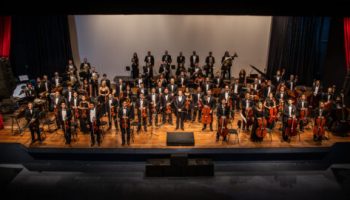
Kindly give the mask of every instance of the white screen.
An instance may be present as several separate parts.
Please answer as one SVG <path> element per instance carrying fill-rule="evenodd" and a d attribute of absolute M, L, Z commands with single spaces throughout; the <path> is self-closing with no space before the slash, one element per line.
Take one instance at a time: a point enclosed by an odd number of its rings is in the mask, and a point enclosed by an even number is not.
<path fill-rule="evenodd" d="M 140 60 L 140 67 L 144 65 L 143 59 L 149 49 L 155 57 L 155 68 L 154 73 L 157 74 L 161 58 L 165 50 L 168 50 L 173 59 L 173 64 L 181 50 L 186 58 L 186 67 L 189 67 L 189 57 L 194 49 L 200 57 L 200 66 L 204 65 L 205 58 L 211 50 L 216 60 L 215 71 L 220 69 L 220 63 L 226 49 L 232 54 L 237 51 L 238 57 L 233 61 L 232 75 L 237 77 L 240 69 L 244 68 L 248 74 L 251 72 L 250 64 L 255 66 L 262 70 L 266 68 L 270 36 L 271 16 L 227 16 L 205 15 L 86 15 L 82 16 L 75 16 L 77 40 L 78 48 L 80 59 L 87 57 L 90 63 L 97 68 L 98 73 L 106 73 L 110 79 L 116 76 L 129 76 L 130 72 L 125 71 L 125 66 L 130 66 L 133 52 L 137 52 Z"/>

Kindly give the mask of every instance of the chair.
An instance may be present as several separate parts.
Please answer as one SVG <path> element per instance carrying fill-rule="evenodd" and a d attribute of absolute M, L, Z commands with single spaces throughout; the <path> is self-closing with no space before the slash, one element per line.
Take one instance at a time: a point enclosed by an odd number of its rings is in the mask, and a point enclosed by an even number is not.
<path fill-rule="evenodd" d="M 39 114 L 40 122 L 43 126 L 42 128 L 44 133 L 44 126 L 47 125 L 47 131 L 51 133 L 53 132 L 57 132 L 58 126 L 57 128 L 56 120 L 56 116 L 50 117 L 49 117 L 47 112 L 45 111 L 41 111 Z M 55 129 L 53 130 L 49 128 L 53 125 L 55 126 Z"/>
<path fill-rule="evenodd" d="M 239 129 L 229 129 L 227 140 L 228 143 L 230 140 L 231 135 L 236 135 L 236 141 L 238 141 L 238 145 L 240 143 L 239 138 Z"/>

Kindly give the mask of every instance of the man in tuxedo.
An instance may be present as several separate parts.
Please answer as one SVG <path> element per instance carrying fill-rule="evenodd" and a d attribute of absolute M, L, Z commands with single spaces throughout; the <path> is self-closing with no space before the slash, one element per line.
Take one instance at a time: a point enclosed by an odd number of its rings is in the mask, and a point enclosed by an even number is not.
<path fill-rule="evenodd" d="M 304 118 L 308 117 L 306 115 L 308 111 L 308 106 L 309 106 L 307 101 L 306 98 L 305 94 L 302 94 L 301 98 L 299 99 L 297 103 L 297 108 L 298 114 L 300 117 L 300 113 L 303 109 L 305 111 L 305 115 Z M 304 122 L 301 120 L 299 120 L 299 123 L 300 131 L 304 132 Z"/>
<path fill-rule="evenodd" d="M 42 142 L 40 133 L 39 122 L 39 110 L 35 108 L 33 108 L 33 104 L 34 103 L 30 102 L 28 103 L 28 107 L 25 112 L 25 118 L 27 121 L 31 134 L 31 144 L 32 144 L 36 141 L 35 136 L 35 131 L 37 134 L 37 139 L 40 143 Z"/>
<path fill-rule="evenodd" d="M 214 77 L 213 70 L 215 62 L 215 57 L 213 57 L 211 50 L 209 53 L 209 57 L 208 55 L 205 60 L 206 66 L 206 68 L 204 69 L 206 77 L 214 78 L 212 77 Z"/>
<path fill-rule="evenodd" d="M 186 87 L 187 86 L 187 82 L 188 80 L 185 74 L 185 72 L 182 72 L 181 71 L 180 76 L 178 76 L 177 84 L 182 87 Z"/>
<path fill-rule="evenodd" d="M 272 84 L 271 80 L 268 80 L 267 83 L 267 85 L 264 89 L 263 93 L 265 98 L 267 98 L 269 94 L 269 93 L 273 93 L 274 95 L 275 91 L 275 86 L 273 85 Z"/>
<path fill-rule="evenodd" d="M 180 75 L 181 71 L 186 71 L 185 66 L 185 57 L 184 57 L 182 52 L 180 52 L 178 57 L 177 58 L 177 67 L 176 74 L 177 76 Z"/>
<path fill-rule="evenodd" d="M 80 74 L 80 80 L 83 81 L 85 79 L 89 80 L 88 79 L 90 78 L 89 74 L 90 75 L 91 64 L 87 61 L 87 58 L 84 58 L 83 62 L 80 65 L 80 71 L 79 76 Z"/>
<path fill-rule="evenodd" d="M 62 86 L 62 77 L 60 77 L 58 72 L 55 72 L 54 74 L 54 78 L 53 76 L 52 81 L 53 87 L 57 87 Z"/>
<path fill-rule="evenodd" d="M 215 87 L 220 88 L 222 88 L 224 86 L 224 82 L 222 78 L 222 76 L 221 78 L 218 72 L 214 78 L 214 81 Z"/>
<path fill-rule="evenodd" d="M 117 112 L 119 108 L 119 100 L 113 97 L 113 94 L 110 93 L 108 96 L 106 105 L 107 107 L 107 112 L 109 125 L 108 130 L 110 130 L 112 126 L 112 121 L 114 121 L 114 125 L 117 131 L 118 131 L 119 127 L 118 129 L 117 114 Z M 113 111 L 114 115 L 112 117 L 112 113 Z"/>
<path fill-rule="evenodd" d="M 204 92 L 207 96 L 209 89 L 210 91 L 213 87 L 213 85 L 210 81 L 210 79 L 208 76 L 203 83 L 202 86 L 202 91 L 204 91 Z"/>
<path fill-rule="evenodd" d="M 152 53 L 149 50 L 147 54 L 147 55 L 144 60 L 145 64 L 144 70 L 145 78 L 147 79 L 144 79 L 148 82 L 146 84 L 149 88 L 151 81 L 152 78 L 153 80 L 153 68 L 155 63 L 154 58 L 154 56 L 150 54 Z"/>
<path fill-rule="evenodd" d="M 227 104 L 227 100 L 226 102 L 225 98 L 222 98 L 221 100 L 221 104 L 218 106 L 217 111 L 217 120 L 219 123 L 220 118 L 224 118 L 224 119 L 228 120 L 230 113 L 229 109 L 226 104 Z M 216 137 L 216 141 L 219 141 L 220 136 L 219 133 L 220 132 L 217 132 Z M 226 137 L 225 138 L 224 136 L 223 141 L 226 141 Z"/>
<path fill-rule="evenodd" d="M 65 102 L 61 102 L 61 107 L 58 112 L 58 120 L 60 121 L 60 125 L 61 125 L 63 132 L 64 130 L 65 144 L 66 144 L 70 145 L 71 141 L 71 122 L 72 114 L 71 109 L 70 109 L 67 107 Z"/>
<path fill-rule="evenodd" d="M 160 99 L 158 94 L 156 93 L 156 89 L 152 87 L 151 92 L 148 97 L 149 106 L 149 110 L 151 111 L 149 115 L 149 124 L 152 125 L 153 120 L 152 120 L 155 115 L 155 125 L 158 126 L 158 113 L 160 106 Z"/>
<path fill-rule="evenodd" d="M 166 117 L 168 117 L 168 123 L 172 125 L 173 124 L 172 119 L 172 110 L 173 96 L 170 95 L 169 92 L 168 88 L 166 88 L 164 89 L 164 93 L 161 97 L 161 110 L 163 114 L 162 119 L 164 125 L 166 121 Z M 167 109 L 169 109 L 170 107 L 170 113 L 167 113 Z"/>
<path fill-rule="evenodd" d="M 68 86 L 67 89 L 64 94 L 64 98 L 68 101 L 66 103 L 68 104 L 65 106 L 70 106 L 71 100 L 72 102 L 74 92 L 72 88 L 72 86 Z"/>
<path fill-rule="evenodd" d="M 210 113 L 212 120 L 213 118 L 213 111 L 215 108 L 215 100 L 214 98 L 211 94 L 211 90 L 208 90 L 206 97 L 202 100 L 204 106 L 206 106 L 210 107 Z M 213 119 L 210 124 L 210 131 L 213 131 L 213 126 L 212 128 L 213 121 Z M 204 123 L 202 130 L 203 131 L 205 130 L 207 125 L 205 124 Z"/>
<path fill-rule="evenodd" d="M 173 77 L 172 79 L 171 77 L 170 84 L 169 83 L 167 87 L 168 89 L 170 94 L 173 96 L 177 93 L 177 88 L 178 88 L 176 84 L 175 85 L 175 81 Z"/>
<path fill-rule="evenodd" d="M 140 99 L 137 100 L 136 104 L 138 119 L 138 127 L 137 131 L 139 132 L 141 128 L 141 122 L 144 128 L 144 131 L 147 131 L 147 116 L 146 117 L 141 114 L 144 112 L 148 115 L 149 113 L 147 109 L 148 109 L 148 102 L 145 98 L 145 96 L 142 92 L 140 95 Z"/>
<path fill-rule="evenodd" d="M 127 101 L 126 103 L 124 100 L 123 105 L 119 110 L 118 115 L 120 124 L 120 128 L 122 133 L 121 135 L 122 139 L 122 145 L 125 145 L 126 141 L 129 146 L 130 144 L 130 122 L 133 117 L 132 111 L 131 109 L 127 107 Z"/>
<path fill-rule="evenodd" d="M 176 113 L 176 130 L 178 130 L 180 125 L 182 130 L 184 130 L 184 126 L 185 112 L 185 106 L 186 98 L 183 94 L 181 90 L 178 91 L 178 96 L 175 97 L 174 104 L 175 109 Z"/>
<path fill-rule="evenodd" d="M 251 94 L 247 93 L 245 94 L 245 98 L 242 99 L 242 104 L 241 102 L 242 108 L 241 112 L 242 116 L 247 120 L 243 120 L 243 125 L 242 129 L 245 130 L 249 130 L 250 125 L 252 125 L 252 120 L 251 122 L 248 118 L 248 111 L 249 111 L 253 108 L 254 104 L 255 103 L 251 100 L 250 95 Z"/>
<path fill-rule="evenodd" d="M 232 86 L 232 96 L 234 103 L 235 108 L 233 109 L 237 110 L 240 110 L 240 101 L 241 91 L 242 87 L 240 83 L 239 84 L 239 79 L 235 79 L 235 80 Z"/>
<path fill-rule="evenodd" d="M 171 70 L 170 67 L 172 62 L 172 58 L 171 55 L 169 55 L 167 50 L 166 50 L 164 55 L 162 57 L 162 61 L 164 68 L 164 73 L 166 80 L 169 80 L 171 74 Z M 162 73 L 161 71 L 160 73 Z"/>
<path fill-rule="evenodd" d="M 291 118 L 296 118 L 297 114 L 297 110 L 295 106 L 294 104 L 293 106 L 293 102 L 292 98 L 289 98 L 287 103 L 288 104 L 284 105 L 283 114 L 283 124 L 282 137 L 283 141 L 291 142 L 289 137 L 286 133 L 286 129 L 288 126 L 288 119 Z"/>
<path fill-rule="evenodd" d="M 122 79 L 120 77 L 117 84 L 116 82 L 116 94 L 119 98 L 121 92 L 125 91 L 126 88 L 124 83 Z"/>
<path fill-rule="evenodd" d="M 194 103 L 194 110 L 192 120 L 193 123 L 198 115 L 198 122 L 200 122 L 201 118 L 202 111 L 203 105 L 203 101 L 202 103 L 203 97 L 204 95 L 200 86 L 197 87 L 197 92 L 192 94 L 192 98 Z"/>
<path fill-rule="evenodd" d="M 91 147 L 95 145 L 96 141 L 99 147 L 101 143 L 101 132 L 99 128 L 100 126 L 100 113 L 101 113 L 98 107 L 99 106 L 95 106 L 94 103 L 89 103 L 88 122 L 90 130 L 91 143 Z M 96 125 L 96 130 L 95 128 Z"/>
<path fill-rule="evenodd" d="M 190 57 L 190 68 L 189 70 L 191 78 L 195 70 L 195 67 L 198 66 L 199 62 L 199 57 L 196 53 L 196 51 L 193 51 L 193 53 Z"/>

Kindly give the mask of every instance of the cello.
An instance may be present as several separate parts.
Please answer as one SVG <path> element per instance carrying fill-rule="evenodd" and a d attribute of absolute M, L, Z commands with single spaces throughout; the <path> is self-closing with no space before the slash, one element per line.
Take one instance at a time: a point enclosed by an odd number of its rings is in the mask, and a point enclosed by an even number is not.
<path fill-rule="evenodd" d="M 291 136 L 296 136 L 297 134 L 297 119 L 295 117 L 291 117 L 289 118 L 288 118 L 287 122 L 287 126 L 285 131 L 286 135 Z"/>
<path fill-rule="evenodd" d="M 229 129 L 228 131 L 227 124 L 228 124 L 227 121 L 226 116 L 221 116 L 219 120 L 218 129 L 218 134 L 224 138 L 225 141 L 227 134 L 228 136 Z"/>
<path fill-rule="evenodd" d="M 256 133 L 257 137 L 262 138 L 264 138 L 265 137 L 267 133 L 267 128 L 266 130 L 267 124 L 267 120 L 263 117 L 259 117 L 258 119 L 257 117 L 258 127 L 256 130 Z"/>
<path fill-rule="evenodd" d="M 204 108 L 202 110 L 202 123 L 205 124 L 210 124 L 212 121 L 212 117 L 210 111 L 211 113 L 211 110 L 209 106 L 204 106 Z"/>
<path fill-rule="evenodd" d="M 325 135 L 325 131 L 324 127 L 326 123 L 326 119 L 322 116 L 318 116 L 315 120 L 315 124 L 313 130 L 314 135 L 318 136 L 319 137 L 323 137 Z"/>

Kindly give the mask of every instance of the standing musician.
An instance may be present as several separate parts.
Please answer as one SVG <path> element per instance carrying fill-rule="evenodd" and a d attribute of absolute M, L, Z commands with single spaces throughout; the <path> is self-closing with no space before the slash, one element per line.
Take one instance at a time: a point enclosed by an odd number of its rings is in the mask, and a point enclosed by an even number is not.
<path fill-rule="evenodd" d="M 28 107 L 25 112 L 25 118 L 27 121 L 31 134 L 31 144 L 32 144 L 36 141 L 34 133 L 35 131 L 37 134 L 37 141 L 38 139 L 39 143 L 42 143 L 41 136 L 40 137 L 39 119 L 39 111 L 37 108 L 33 108 L 33 104 L 34 103 L 30 102 L 28 103 Z"/>
<path fill-rule="evenodd" d="M 188 82 L 188 78 L 186 76 L 184 70 L 183 73 L 182 71 L 178 77 L 177 82 L 177 84 L 181 87 L 186 87 Z"/>
<path fill-rule="evenodd" d="M 90 89 L 90 96 L 94 97 L 98 96 L 98 83 L 99 75 L 95 68 L 93 66 L 91 74 L 90 86 L 89 91 Z"/>
<path fill-rule="evenodd" d="M 235 79 L 235 80 L 232 86 L 232 97 L 235 104 L 233 105 L 236 107 L 232 109 L 236 110 L 240 110 L 240 99 L 241 91 L 242 87 L 240 83 L 239 84 L 239 79 Z"/>
<path fill-rule="evenodd" d="M 283 141 L 291 142 L 290 141 L 290 135 L 287 134 L 286 131 L 287 128 L 291 129 L 292 127 L 290 126 L 294 126 L 293 128 L 295 131 L 297 127 L 297 123 L 295 126 L 294 123 L 290 123 L 290 124 L 288 123 L 292 121 L 290 120 L 296 120 L 297 111 L 295 105 L 293 105 L 293 101 L 290 97 L 288 100 L 288 102 L 285 106 L 284 104 L 283 115 L 283 122 L 282 137 Z M 292 133 L 291 133 L 292 135 L 294 134 Z"/>
<path fill-rule="evenodd" d="M 221 135 L 223 137 L 223 141 L 227 141 L 226 140 L 227 133 L 226 132 L 225 134 L 223 129 L 227 128 L 228 120 L 230 113 L 229 108 L 227 105 L 227 101 L 224 99 L 226 98 L 221 98 L 221 103 L 217 108 L 217 112 L 218 130 L 216 136 L 216 141 L 219 141 Z M 221 132 L 218 131 L 220 130 Z"/>
<path fill-rule="evenodd" d="M 205 107 L 209 107 L 210 109 L 210 113 L 211 119 L 213 119 L 213 111 L 215 107 L 215 100 L 213 96 L 211 94 L 211 90 L 208 90 L 206 97 L 202 100 L 204 108 Z M 212 126 L 213 120 L 211 120 L 210 125 L 210 131 L 214 131 L 213 130 Z M 207 124 L 203 124 L 202 132 L 203 131 L 206 129 Z M 203 110 L 202 113 L 203 114 Z M 203 115 L 202 116 L 203 119 Z"/>
<path fill-rule="evenodd" d="M 138 56 L 136 52 L 135 51 L 131 60 L 131 64 L 132 62 L 131 67 L 132 71 L 131 74 L 131 78 L 136 79 L 138 76 L 139 78 L 139 60 Z"/>
<path fill-rule="evenodd" d="M 275 97 L 277 100 L 280 107 L 280 108 L 284 108 L 284 105 L 287 99 L 288 99 L 288 95 L 285 90 L 285 87 L 283 86 L 281 86 L 279 91 L 277 92 L 276 93 Z"/>
<path fill-rule="evenodd" d="M 158 83 L 160 83 L 162 87 L 166 87 L 167 83 L 167 79 L 165 79 L 163 74 L 160 74 L 160 76 L 157 82 L 158 85 L 160 85 Z"/>
<path fill-rule="evenodd" d="M 119 130 L 118 125 L 117 118 L 118 118 L 117 114 L 118 114 L 117 112 L 119 108 L 119 102 L 118 98 L 112 97 L 114 96 L 110 93 L 108 96 L 106 104 L 107 106 L 108 123 L 109 125 L 108 130 L 110 130 L 112 126 L 112 121 L 114 121 L 114 125 L 117 131 Z"/>
<path fill-rule="evenodd" d="M 79 108 L 78 106 L 80 113 L 79 111 L 80 121 L 79 119 L 80 126 L 80 130 L 84 133 L 88 133 L 89 131 L 88 125 L 89 120 L 88 116 L 89 108 L 89 103 L 86 99 L 86 97 L 87 96 L 83 95 L 81 101 L 79 103 Z"/>
<path fill-rule="evenodd" d="M 148 109 L 148 103 L 146 99 L 145 100 L 145 96 L 142 92 L 140 95 L 140 99 L 138 99 L 136 103 L 138 118 L 138 127 L 137 131 L 139 132 L 141 128 L 141 124 L 143 125 L 145 133 L 147 130 L 147 115 L 149 114 Z"/>
<path fill-rule="evenodd" d="M 190 67 L 188 71 L 190 72 L 190 76 L 192 77 L 192 75 L 193 75 L 195 71 L 195 67 L 198 66 L 199 62 L 199 57 L 196 53 L 196 51 L 193 51 L 193 53 L 190 57 Z"/>
<path fill-rule="evenodd" d="M 278 109 L 276 100 L 272 92 L 270 92 L 264 102 L 264 107 L 266 108 L 266 112 L 268 113 L 267 127 L 271 130 L 275 127 L 275 124 L 278 119 Z"/>
<path fill-rule="evenodd" d="M 71 109 L 70 109 L 67 107 L 65 102 L 62 102 L 61 105 L 61 107 L 59 111 L 58 117 L 63 131 L 64 131 L 65 143 L 66 144 L 70 145 L 71 141 L 71 124 L 72 114 Z"/>
<path fill-rule="evenodd" d="M 302 94 L 300 98 L 297 103 L 297 108 L 299 119 L 299 123 L 300 131 L 304 132 L 304 126 L 305 126 L 307 122 L 308 112 L 309 112 L 308 109 L 309 106 L 307 101 L 306 98 L 305 94 Z"/>
<path fill-rule="evenodd" d="M 120 127 L 122 134 L 121 133 L 122 141 L 122 145 L 125 145 L 125 140 L 126 140 L 127 144 L 130 145 L 130 121 L 133 117 L 133 114 L 132 109 L 127 106 L 127 102 L 123 101 L 123 106 L 119 109 L 118 113 L 120 125 Z M 125 135 L 126 135 L 126 139 L 125 139 Z"/>
<path fill-rule="evenodd" d="M 208 94 L 208 91 L 212 90 L 213 86 L 214 85 L 210 82 L 210 78 L 208 77 L 206 78 L 205 79 L 205 80 L 202 84 L 202 92 L 203 90 L 206 95 Z"/>
<path fill-rule="evenodd" d="M 263 95 L 265 98 L 269 96 L 270 93 L 274 94 L 275 92 L 275 86 L 273 85 L 272 84 L 271 80 L 268 80 L 267 83 L 266 87 L 264 88 Z"/>
<path fill-rule="evenodd" d="M 75 91 L 74 90 L 73 96 L 70 102 L 68 102 L 68 106 L 66 107 L 69 107 L 71 109 L 73 122 L 74 122 L 74 127 L 77 128 L 78 121 L 80 117 L 79 109 L 79 105 L 80 101 L 78 95 L 79 94 Z"/>
<path fill-rule="evenodd" d="M 83 92 L 79 94 L 86 95 L 89 97 L 91 97 L 91 92 L 90 88 L 92 87 L 91 84 L 92 83 L 87 80 L 89 79 L 84 79 L 83 84 L 81 86 L 81 90 L 79 90 Z"/>
<path fill-rule="evenodd" d="M 165 88 L 160 80 L 159 82 L 158 80 L 157 84 L 156 93 L 161 97 L 163 95 Z"/>
<path fill-rule="evenodd" d="M 144 60 L 145 63 L 144 72 L 146 80 L 148 80 L 147 85 L 149 86 L 151 78 L 152 80 L 153 78 L 153 69 L 155 62 L 154 64 L 155 60 L 154 62 L 154 56 L 150 54 L 152 53 L 149 51 L 148 50 L 147 55 Z"/>
<path fill-rule="evenodd" d="M 228 74 L 228 78 L 230 81 L 231 77 L 231 73 L 232 61 L 236 55 L 236 53 L 234 56 L 230 56 L 228 51 L 225 51 L 224 57 L 223 55 L 221 62 L 222 64 L 221 71 L 223 80 L 224 79 L 226 78 L 226 74 Z"/>
<path fill-rule="evenodd" d="M 192 110 L 193 106 L 192 99 L 192 95 L 190 90 L 189 87 L 186 87 L 184 93 L 185 98 L 186 96 L 185 109 L 186 113 L 185 114 L 185 120 L 192 121 Z"/>
<path fill-rule="evenodd" d="M 162 63 L 165 64 L 165 77 L 168 81 L 169 80 L 171 71 L 170 66 L 172 62 L 172 58 L 170 54 L 169 56 L 167 49 L 162 57 Z"/>
<path fill-rule="evenodd" d="M 66 68 L 67 73 L 75 76 L 77 75 L 77 68 L 75 64 L 74 64 L 72 59 L 69 59 L 68 62 L 68 64 Z"/>
<path fill-rule="evenodd" d="M 71 102 L 73 98 L 73 94 L 74 92 L 72 88 L 73 87 L 69 85 L 67 89 L 64 94 L 64 96 L 67 101 L 67 106 L 70 106 Z"/>
<path fill-rule="evenodd" d="M 143 94 L 145 95 L 143 96 L 147 96 L 148 94 L 148 92 L 147 87 L 146 89 L 144 83 L 141 83 L 140 87 L 138 91 L 138 95 Z"/>
<path fill-rule="evenodd" d="M 202 102 L 204 94 L 203 95 L 202 90 L 200 86 L 198 86 L 196 91 L 197 92 L 192 94 L 192 98 L 194 107 L 192 121 L 193 122 L 195 121 L 197 116 L 198 116 L 198 122 L 201 122 L 201 118 L 203 105 L 203 102 Z"/>
<path fill-rule="evenodd" d="M 327 139 L 325 136 L 325 129 L 327 121 L 326 119 L 328 114 L 327 109 L 326 111 L 325 105 L 323 101 L 320 101 L 319 103 L 319 107 L 315 109 L 313 113 L 314 119 L 314 124 L 313 137 L 314 141 L 322 141 L 322 139 Z"/>
<path fill-rule="evenodd" d="M 80 65 L 80 71 L 79 75 L 81 79 L 82 80 L 88 79 L 87 80 L 90 78 L 90 72 L 91 66 L 89 62 L 88 63 L 87 58 L 84 58 L 83 62 Z"/>
<path fill-rule="evenodd" d="M 58 72 L 56 72 L 55 71 L 54 76 L 52 79 L 53 86 L 54 88 L 58 88 L 58 87 L 62 86 L 62 77 L 60 77 Z"/>
<path fill-rule="evenodd" d="M 101 85 L 99 89 L 99 96 L 98 100 L 100 104 L 102 109 L 101 110 L 101 115 L 104 115 L 105 114 L 107 110 L 106 107 L 107 107 L 106 102 L 107 98 L 110 93 L 110 89 L 108 87 L 106 83 L 106 81 L 102 81 Z"/>
<path fill-rule="evenodd" d="M 172 112 L 173 96 L 170 95 L 169 92 L 168 88 L 165 88 L 164 91 L 164 95 L 161 96 L 161 107 L 160 111 L 161 110 L 163 114 L 162 120 L 164 125 L 166 122 L 166 117 L 168 117 L 168 123 L 172 125 L 173 125 L 172 118 Z"/>
<path fill-rule="evenodd" d="M 91 143 L 91 147 L 94 146 L 97 141 L 98 146 L 100 146 L 101 142 L 101 132 L 99 128 L 100 124 L 100 112 L 97 106 L 96 107 L 93 103 L 89 103 L 88 122 L 90 130 Z"/>
<path fill-rule="evenodd" d="M 175 83 L 175 82 L 174 78 L 171 78 L 170 81 L 170 85 L 169 83 L 167 87 L 169 91 L 169 92 L 172 96 L 176 96 L 175 95 L 177 92 L 178 87 Z"/>
<path fill-rule="evenodd" d="M 220 74 L 221 73 L 217 72 L 215 77 L 214 78 L 214 83 L 216 88 L 223 88 L 224 86 L 224 82 L 222 78 L 221 76 L 220 78 Z"/>
<path fill-rule="evenodd" d="M 239 83 L 241 84 L 245 84 L 246 82 L 246 71 L 243 69 L 241 69 L 239 73 Z"/>
<path fill-rule="evenodd" d="M 224 90 L 223 93 L 220 94 L 220 102 L 222 102 L 222 99 L 225 99 L 225 101 L 227 104 L 227 109 L 229 109 L 229 113 L 228 117 L 230 117 L 234 118 L 234 103 L 232 97 L 232 95 L 230 91 L 229 85 L 226 85 Z"/>
<path fill-rule="evenodd" d="M 151 89 L 151 94 L 149 94 L 148 98 L 150 114 L 149 115 L 149 122 L 150 126 L 152 125 L 153 117 L 154 115 L 155 117 L 155 125 L 158 126 L 158 113 L 160 106 L 160 100 L 159 96 L 156 92 L 156 89 L 154 88 Z"/>
<path fill-rule="evenodd" d="M 251 140 L 254 142 L 261 142 L 265 136 L 267 132 L 267 122 L 266 117 L 267 119 L 267 113 L 263 107 L 263 104 L 260 100 L 257 104 L 257 106 L 255 106 L 253 110 L 254 120 L 252 128 L 251 136 Z"/>
<path fill-rule="evenodd" d="M 182 51 L 181 53 L 180 51 L 179 56 L 177 56 L 177 67 L 176 74 L 177 76 L 180 75 L 181 71 L 186 71 L 185 64 L 185 56 L 184 58 Z"/>
<path fill-rule="evenodd" d="M 314 108 L 316 108 L 319 104 L 320 99 L 321 101 L 322 91 L 323 89 L 321 85 L 320 80 L 315 80 L 314 84 L 313 85 L 312 92 L 313 90 L 313 95 L 311 97 L 311 106 Z"/>
<path fill-rule="evenodd" d="M 213 74 L 215 61 L 215 57 L 213 57 L 211 50 L 209 53 L 209 57 L 208 55 L 205 60 L 206 65 L 204 69 L 205 75 L 207 77 L 214 78 L 214 74 Z"/>
<path fill-rule="evenodd" d="M 121 78 L 120 77 L 117 84 L 116 82 L 116 94 L 119 98 L 121 92 L 125 91 L 126 87 L 125 84 Z"/>
<path fill-rule="evenodd" d="M 59 91 L 56 91 L 54 95 L 51 100 L 51 106 L 50 106 L 54 113 L 56 117 L 56 124 L 59 129 L 60 125 L 60 122 L 57 116 L 58 116 L 58 111 L 62 102 L 66 102 L 66 99 L 62 96 L 61 96 Z"/>
<path fill-rule="evenodd" d="M 243 117 L 243 125 L 242 129 L 248 131 L 250 126 L 253 122 L 253 110 L 254 102 L 251 100 L 250 95 L 251 94 L 247 93 L 246 92 L 244 100 L 243 98 L 241 103 L 242 107 L 242 109 L 241 113 Z"/>
<path fill-rule="evenodd" d="M 180 125 L 181 127 L 181 129 L 184 130 L 184 126 L 185 112 L 185 106 L 186 98 L 183 94 L 182 90 L 179 90 L 178 92 L 178 96 L 175 97 L 174 104 L 175 109 L 176 113 L 176 130 L 180 129 L 179 128 Z"/>
<path fill-rule="evenodd" d="M 283 78 L 281 74 L 281 72 L 279 69 L 276 71 L 276 75 L 274 75 L 273 79 L 273 83 L 276 87 L 277 86 L 282 82 L 283 82 Z"/>

